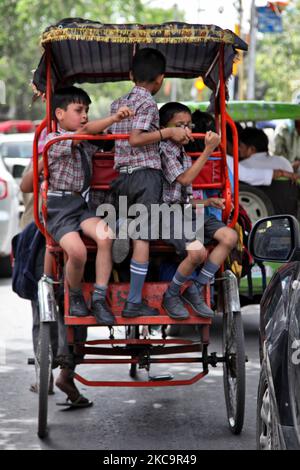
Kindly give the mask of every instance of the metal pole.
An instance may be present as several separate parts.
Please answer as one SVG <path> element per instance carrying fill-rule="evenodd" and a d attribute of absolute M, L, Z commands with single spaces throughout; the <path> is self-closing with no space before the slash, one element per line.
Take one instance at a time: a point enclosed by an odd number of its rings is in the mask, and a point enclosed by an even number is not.
<path fill-rule="evenodd" d="M 171 93 L 170 98 L 172 102 L 178 101 L 177 100 L 178 84 L 178 80 L 177 78 L 173 78 L 172 80 Z M 176 2 L 173 7 L 174 11 L 174 21 L 178 21 L 179 16 L 178 15 L 178 6 Z"/>
<path fill-rule="evenodd" d="M 255 68 L 256 52 L 257 30 L 257 20 L 256 13 L 255 0 L 252 0 L 251 7 L 250 31 L 250 42 L 249 46 L 248 65 L 248 75 L 247 98 L 249 100 L 253 100 L 255 97 Z"/>
<path fill-rule="evenodd" d="M 242 51 L 239 52 L 239 53 L 241 57 L 241 60 L 238 66 L 238 85 L 237 96 L 236 98 L 240 100 L 244 100 L 244 82 L 245 76 L 244 69 L 245 65 L 244 60 L 244 55 Z M 235 4 L 235 7 L 238 13 L 239 36 L 244 39 L 243 36 L 243 7 L 242 0 L 237 0 Z"/>

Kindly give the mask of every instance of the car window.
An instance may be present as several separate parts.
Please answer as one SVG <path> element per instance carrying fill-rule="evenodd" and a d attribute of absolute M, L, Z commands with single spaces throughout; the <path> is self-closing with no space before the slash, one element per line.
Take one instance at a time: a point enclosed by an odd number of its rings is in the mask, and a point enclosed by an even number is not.
<path fill-rule="evenodd" d="M 2 156 L 6 158 L 30 158 L 32 155 L 32 142 L 30 141 L 26 141 L 22 142 L 6 142 L 1 144 L 0 151 Z"/>

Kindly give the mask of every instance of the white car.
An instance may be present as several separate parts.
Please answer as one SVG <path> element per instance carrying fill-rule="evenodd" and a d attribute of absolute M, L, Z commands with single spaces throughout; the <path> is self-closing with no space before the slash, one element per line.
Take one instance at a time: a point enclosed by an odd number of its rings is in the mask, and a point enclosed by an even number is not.
<path fill-rule="evenodd" d="M 0 159 L 0 277 L 7 277 L 11 275 L 10 255 L 11 251 L 11 239 L 19 230 L 19 214 L 18 187 L 14 179 L 6 167 L 1 156 Z"/>
<path fill-rule="evenodd" d="M 16 134 L 6 134 L 0 135 L 0 157 L 2 157 L 7 168 L 14 178 L 18 186 L 19 186 L 23 172 L 30 162 L 32 157 L 34 133 L 18 133 Z M 23 212 L 23 201 L 21 192 L 19 192 L 20 211 Z"/>
<path fill-rule="evenodd" d="M 6 134 L 0 135 L 0 156 L 4 158 L 4 162 L 11 173 L 15 178 L 20 178 L 22 174 L 19 174 L 19 167 L 25 168 L 29 163 L 32 157 L 33 145 L 34 133 L 20 133 L 18 134 Z"/>

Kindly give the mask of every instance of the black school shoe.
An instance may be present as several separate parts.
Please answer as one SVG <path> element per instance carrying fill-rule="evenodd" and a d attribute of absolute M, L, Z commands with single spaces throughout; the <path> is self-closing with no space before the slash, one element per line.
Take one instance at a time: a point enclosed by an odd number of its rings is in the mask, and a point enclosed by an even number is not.
<path fill-rule="evenodd" d="M 103 325 L 110 326 L 114 325 L 115 321 L 115 319 L 108 305 L 107 304 L 106 299 L 99 299 L 95 300 L 92 300 L 91 309 L 92 314 L 95 316 L 97 323 Z"/>
<path fill-rule="evenodd" d="M 184 290 L 181 296 L 182 300 L 191 306 L 197 315 L 206 318 L 214 318 L 214 311 L 208 307 L 199 289 L 193 284 Z"/>
<path fill-rule="evenodd" d="M 69 299 L 70 305 L 69 311 L 71 316 L 82 317 L 88 316 L 89 315 L 89 311 L 82 293 L 76 294 L 70 293 Z"/>
<path fill-rule="evenodd" d="M 177 320 L 184 320 L 188 318 L 189 318 L 189 313 L 187 309 L 185 307 L 179 295 L 170 296 L 165 293 L 163 297 L 162 305 L 170 317 L 171 318 Z"/>
<path fill-rule="evenodd" d="M 124 308 L 122 312 L 122 316 L 126 318 L 133 318 L 143 316 L 155 316 L 159 315 L 159 310 L 155 308 L 148 306 L 145 302 L 135 303 L 130 302 L 126 301 L 125 304 Z"/>

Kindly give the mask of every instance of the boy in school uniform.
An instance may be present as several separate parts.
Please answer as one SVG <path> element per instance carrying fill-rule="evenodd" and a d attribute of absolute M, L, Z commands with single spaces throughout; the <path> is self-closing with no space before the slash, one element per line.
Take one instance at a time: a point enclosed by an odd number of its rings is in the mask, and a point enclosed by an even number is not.
<path fill-rule="evenodd" d="M 120 106 L 128 106 L 133 112 L 133 118 L 114 124 L 111 128 L 112 133 L 129 134 L 129 141 L 123 140 L 115 140 L 115 168 L 120 172 L 120 176 L 113 182 L 112 188 L 117 198 L 126 195 L 128 207 L 137 204 L 143 204 L 149 216 L 152 204 L 160 204 L 162 194 L 162 181 L 161 162 L 159 150 L 159 142 L 165 138 L 171 139 L 176 142 L 183 142 L 187 136 L 187 131 L 183 129 L 166 129 L 160 130 L 158 107 L 153 97 L 160 89 L 163 82 L 166 66 L 165 56 L 157 50 L 150 48 L 143 48 L 136 53 L 133 59 L 130 78 L 134 81 L 135 85 L 129 93 L 112 103 L 111 112 L 115 113 Z M 130 265 L 130 291 L 122 315 L 129 318 L 140 316 L 157 315 L 159 310 L 150 307 L 142 299 L 142 291 L 149 264 L 149 235 L 141 234 L 140 238 L 133 240 L 133 253 Z M 143 224 L 149 228 L 151 223 L 150 217 L 146 216 Z M 125 254 L 128 254 L 128 237 L 125 244 Z M 116 239 L 114 247 L 121 247 Z"/>
<path fill-rule="evenodd" d="M 114 324 L 114 317 L 106 301 L 106 294 L 112 268 L 111 250 L 113 234 L 107 226 L 88 206 L 82 194 L 88 189 L 92 170 L 92 157 L 96 150 L 96 146 L 86 141 L 78 141 L 69 139 L 60 141 L 51 146 L 48 152 L 49 180 L 47 207 L 47 219 L 46 224 L 48 232 L 67 254 L 65 273 L 70 290 L 70 315 L 81 317 L 89 315 L 89 311 L 84 299 L 81 286 L 87 254 L 86 248 L 79 234 L 80 230 L 97 243 L 96 269 L 96 281 L 92 296 L 91 311 L 99 324 L 110 325 Z M 47 142 L 58 136 L 79 134 L 100 133 L 113 124 L 127 118 L 132 114 L 128 108 L 116 109 L 115 113 L 106 118 L 88 123 L 88 111 L 91 100 L 84 90 L 72 86 L 58 90 L 53 97 L 53 116 L 58 124 L 57 132 L 50 133 L 47 137 Z"/>
<path fill-rule="evenodd" d="M 202 295 L 202 289 L 213 277 L 218 270 L 220 266 L 237 243 L 237 233 L 212 215 L 204 216 L 204 239 L 200 240 L 196 231 L 191 238 L 187 239 L 184 233 L 181 238 L 174 236 L 174 227 L 181 221 L 171 220 L 171 236 L 166 242 L 173 245 L 177 251 L 183 258 L 163 298 L 163 306 L 171 318 L 181 320 L 188 318 L 189 313 L 184 304 L 189 304 L 199 316 L 211 317 L 215 314 L 206 304 Z M 211 154 L 220 143 L 220 137 L 215 132 L 208 131 L 205 138 L 205 147 L 202 153 L 193 164 L 190 157 L 186 153 L 182 144 L 175 143 L 169 140 L 160 143 L 164 179 L 163 194 L 163 201 L 169 205 L 178 204 L 192 204 L 193 223 L 196 216 L 195 209 L 199 203 L 203 204 L 203 201 L 193 200 L 193 194 L 192 183 L 203 167 Z M 192 116 L 188 107 L 180 103 L 173 102 L 165 104 L 160 110 L 160 123 L 162 127 L 162 131 L 166 128 L 183 128 L 192 129 Z M 202 262 L 204 264 L 194 282 L 181 293 L 181 289 L 195 270 Z M 218 242 L 207 258 L 204 245 L 213 240 Z M 213 198 L 211 204 L 222 209 L 224 205 L 224 199 L 218 198 Z M 187 140 L 183 144 L 188 144 Z"/>

